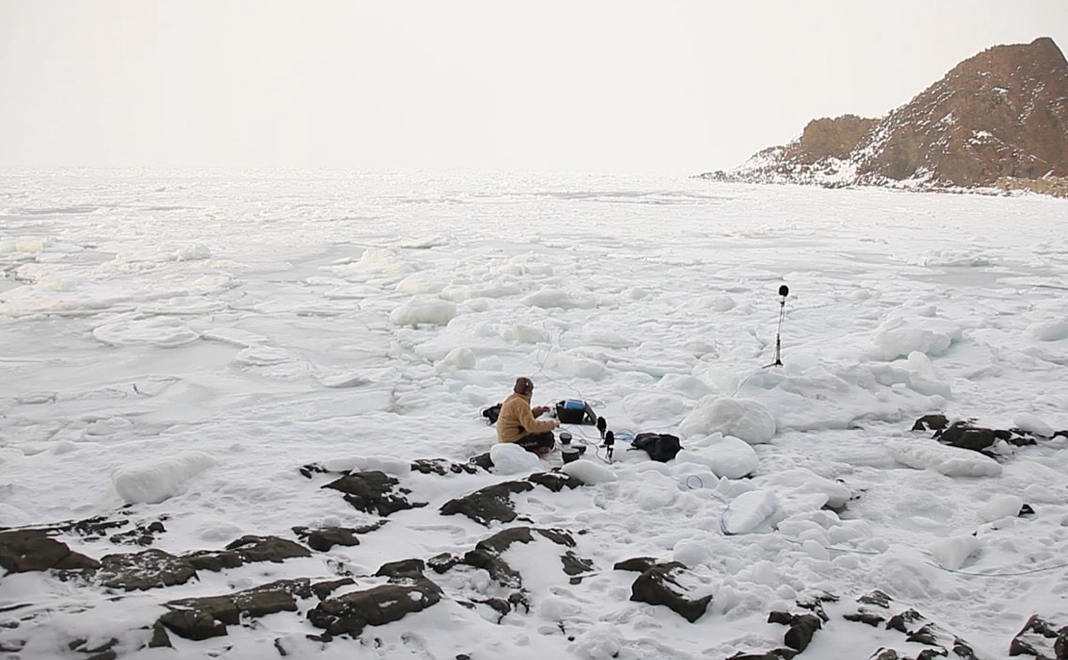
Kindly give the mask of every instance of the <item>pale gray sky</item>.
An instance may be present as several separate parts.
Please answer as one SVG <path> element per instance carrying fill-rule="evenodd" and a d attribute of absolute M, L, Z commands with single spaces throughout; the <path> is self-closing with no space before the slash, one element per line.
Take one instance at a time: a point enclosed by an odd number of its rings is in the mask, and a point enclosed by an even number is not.
<path fill-rule="evenodd" d="M 878 117 L 911 99 L 960 61 L 994 45 L 1051 36 L 1062 49 L 1068 48 L 1068 0 L 781 0 L 720 2 L 674 1 L 454 1 L 0 0 L 0 166 L 193 166 L 620 171 L 690 174 L 737 165 L 757 150 L 795 138 L 810 119 L 849 113 Z"/>

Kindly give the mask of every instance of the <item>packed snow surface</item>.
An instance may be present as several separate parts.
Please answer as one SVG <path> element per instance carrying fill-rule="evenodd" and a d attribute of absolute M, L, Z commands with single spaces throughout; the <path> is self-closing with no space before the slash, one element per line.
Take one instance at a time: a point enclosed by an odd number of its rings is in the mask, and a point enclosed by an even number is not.
<path fill-rule="evenodd" d="M 797 598 L 830 591 L 846 603 L 877 588 L 972 644 L 981 658 L 1007 658 L 1009 641 L 1033 613 L 1068 624 L 1068 453 L 1059 430 L 1068 428 L 1067 205 L 1045 197 L 987 197 L 712 184 L 699 181 L 593 176 L 306 174 L 26 173 L 0 174 L 0 526 L 41 525 L 100 516 L 165 526 L 153 546 L 174 554 L 217 549 L 244 535 L 295 537 L 293 527 L 369 525 L 379 518 L 356 510 L 309 465 L 334 471 L 379 469 L 427 506 L 394 513 L 359 542 L 301 559 L 202 574 L 185 585 L 125 594 L 36 572 L 0 576 L 0 645 L 22 657 L 83 657 L 70 642 L 117 639 L 120 658 L 221 657 L 424 658 L 719 658 L 780 648 L 784 627 L 766 622 L 771 610 L 796 611 Z M 502 595 L 486 571 L 467 567 L 431 577 L 445 585 L 443 602 L 353 639 L 318 642 L 304 612 L 273 614 L 206 641 L 176 640 L 177 651 L 145 648 L 150 628 L 169 599 L 226 594 L 282 578 L 351 576 L 366 585 L 384 562 L 462 553 L 500 529 L 519 524 L 567 530 L 592 568 L 576 582 L 560 571 L 561 546 L 545 538 L 511 547 L 503 557 L 522 575 L 530 607 L 500 615 L 479 602 Z M 618 438 L 611 461 L 592 426 L 564 425 L 588 451 L 561 469 L 582 485 L 556 493 L 541 486 L 512 496 L 519 520 L 490 526 L 437 512 L 443 503 L 499 481 L 520 480 L 558 465 L 497 440 L 479 411 L 503 400 L 519 375 L 533 378 L 535 406 L 571 398 L 589 402 Z M 713 596 L 706 613 L 692 624 L 666 608 L 629 600 L 635 574 L 612 569 L 616 562 L 641 556 L 684 564 L 677 587 L 692 597 Z M 911 423 L 928 412 L 1036 434 L 1035 446 L 1000 446 L 996 458 L 942 445 Z M 884 643 L 890 633 L 835 617 L 801 657 L 828 660 Z M 496 466 L 490 472 L 426 474 L 411 468 L 417 458 L 464 462 L 488 451 Z M 662 464 L 627 443 L 640 431 L 678 435 L 684 449 Z M 142 549 L 65 533 L 60 540 L 94 558 Z"/>

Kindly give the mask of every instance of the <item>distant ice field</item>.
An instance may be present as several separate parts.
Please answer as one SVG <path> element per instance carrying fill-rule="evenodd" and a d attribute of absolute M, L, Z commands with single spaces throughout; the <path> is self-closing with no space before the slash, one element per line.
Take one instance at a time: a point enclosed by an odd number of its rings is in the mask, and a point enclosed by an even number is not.
<path fill-rule="evenodd" d="M 747 388 L 807 376 L 816 368 L 841 379 L 843 363 L 877 360 L 886 368 L 915 350 L 935 359 L 953 411 L 1003 423 L 1020 410 L 1057 411 L 1068 395 L 1034 387 L 1068 364 L 1065 269 L 1064 202 L 1040 197 L 1012 198 L 716 185 L 694 180 L 624 180 L 606 177 L 445 179 L 377 175 L 240 177 L 66 174 L 47 177 L 5 176 L 0 204 L 0 332 L 6 377 L 0 385 L 5 443 L 25 449 L 92 431 L 112 415 L 134 421 L 96 437 L 119 440 L 267 402 L 279 404 L 314 394 L 344 405 L 361 389 L 391 390 L 391 405 L 408 413 L 441 414 L 429 405 L 449 389 L 450 413 L 464 413 L 495 398 L 514 374 L 542 371 L 568 393 L 604 398 L 615 388 L 641 389 L 668 375 L 694 376 L 723 391 L 773 360 L 780 284 L 790 286 L 781 341 L 786 368 L 751 377 Z M 846 426 L 858 411 L 846 409 L 807 422 L 816 426 Z M 472 351 L 474 365 L 439 365 L 455 347 Z M 47 415 L 33 400 L 52 398 Z"/>

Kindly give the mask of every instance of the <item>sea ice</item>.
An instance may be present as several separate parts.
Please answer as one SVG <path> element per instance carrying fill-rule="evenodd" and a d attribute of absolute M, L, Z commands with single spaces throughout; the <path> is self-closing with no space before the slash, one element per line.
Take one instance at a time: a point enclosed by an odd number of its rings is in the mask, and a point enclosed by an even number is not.
<path fill-rule="evenodd" d="M 389 316 L 389 321 L 395 325 L 416 325 L 420 324 L 445 325 L 457 315 L 457 309 L 454 302 L 425 296 L 417 296 L 405 302 L 392 311 Z"/>

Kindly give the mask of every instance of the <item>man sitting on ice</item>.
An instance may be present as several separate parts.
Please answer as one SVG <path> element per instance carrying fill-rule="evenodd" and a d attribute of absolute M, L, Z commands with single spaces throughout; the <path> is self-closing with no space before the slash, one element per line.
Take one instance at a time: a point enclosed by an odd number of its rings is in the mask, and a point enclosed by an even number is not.
<path fill-rule="evenodd" d="M 537 417 L 549 411 L 549 407 L 541 406 L 531 408 L 530 404 L 534 385 L 529 378 L 521 377 L 516 380 L 512 393 L 502 404 L 496 425 L 499 443 L 515 443 L 530 451 L 540 454 L 545 454 L 552 450 L 555 444 L 554 430 L 561 424 L 556 420 L 538 421 Z"/>

